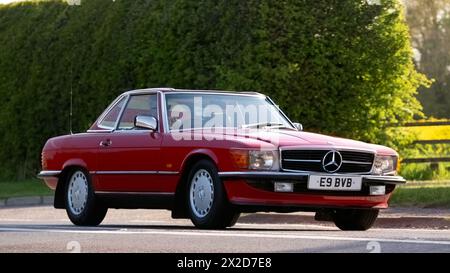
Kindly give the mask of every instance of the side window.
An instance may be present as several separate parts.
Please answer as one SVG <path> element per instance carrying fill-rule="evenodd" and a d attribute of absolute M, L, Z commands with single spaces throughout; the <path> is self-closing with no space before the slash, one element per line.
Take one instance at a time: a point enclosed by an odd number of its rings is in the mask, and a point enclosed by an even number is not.
<path fill-rule="evenodd" d="M 118 129 L 126 130 L 127 129 L 134 129 L 134 123 L 135 117 L 140 115 L 145 116 L 151 116 L 158 117 L 157 112 L 157 94 L 151 94 L 149 95 L 136 95 L 131 97 L 123 113 L 119 123 Z"/>
<path fill-rule="evenodd" d="M 114 129 L 114 127 L 119 116 L 121 110 L 125 102 L 125 97 L 123 97 L 104 117 L 99 124 L 100 129 L 101 128 L 110 129 Z"/>

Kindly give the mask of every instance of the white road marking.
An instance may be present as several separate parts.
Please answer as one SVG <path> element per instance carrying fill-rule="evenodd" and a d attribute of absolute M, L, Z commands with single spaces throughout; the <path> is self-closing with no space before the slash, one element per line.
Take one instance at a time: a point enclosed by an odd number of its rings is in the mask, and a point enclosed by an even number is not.
<path fill-rule="evenodd" d="M 316 224 L 269 224 L 265 223 L 261 224 L 255 223 L 237 223 L 235 227 L 243 226 L 247 226 L 250 228 L 279 228 L 283 229 L 296 228 L 320 229 L 320 231 L 328 231 L 339 230 L 338 228 L 332 225 L 329 226 Z M 449 239 L 450 237 L 450 229 L 438 229 L 416 228 L 388 228 L 374 227 L 366 232 L 377 231 L 402 231 L 409 232 L 414 231 L 415 233 L 419 232 L 432 233 L 449 233 Z"/>
<path fill-rule="evenodd" d="M 20 219 L 6 218 L 2 218 L 1 220 L 0 218 L 0 222 L 34 222 L 41 221 L 54 222 L 56 221 L 61 222 L 65 222 L 69 223 L 71 222 L 67 219 L 44 219 L 46 220 L 38 219 L 40 220 L 32 219 Z"/>
<path fill-rule="evenodd" d="M 322 231 L 330 231 L 337 230 L 337 228 L 331 225 L 324 225 L 307 223 L 303 224 L 277 223 L 240 223 L 238 222 L 235 227 L 266 229 L 274 228 L 287 229 L 296 229 L 294 228 L 303 229 L 307 228 L 309 229 L 313 228 Z M 48 222 L 61 222 L 69 224 L 67 225 L 72 225 L 70 221 L 66 218 L 56 219 L 38 219 L 38 223 L 36 219 L 25 219 L 4 218 L 0 219 L 0 223 L 7 225 L 23 222 L 30 222 L 36 223 L 41 226 L 48 226 Z M 184 225 L 183 221 L 190 224 L 190 220 L 184 220 L 176 219 L 178 220 L 169 219 L 167 220 L 128 220 L 129 223 L 145 225 L 162 225 L 173 226 Z M 414 232 L 437 233 L 441 233 L 448 232 L 450 237 L 450 229 L 438 229 L 416 228 L 390 228 L 374 227 L 369 231 L 393 231 L 391 230 L 409 232 L 414 231 Z M 101 224 L 104 226 L 113 225 L 126 227 L 123 221 L 107 221 Z"/>
<path fill-rule="evenodd" d="M 9 232 L 27 232 L 60 233 L 85 234 L 95 234 L 118 235 L 159 235 L 182 236 L 193 236 L 226 237 L 260 238 L 273 239 L 299 239 L 314 240 L 337 241 L 343 241 L 366 242 L 375 241 L 379 242 L 392 243 L 421 244 L 442 245 L 450 245 L 450 241 L 440 241 L 413 239 L 392 239 L 368 237 L 350 237 L 332 236 L 310 235 L 278 234 L 250 233 L 243 233 L 228 231 L 208 231 L 210 232 L 203 231 L 199 232 L 185 231 L 136 231 L 114 230 L 86 230 L 64 229 L 48 229 L 18 228 L 0 227 L 0 231 Z"/>

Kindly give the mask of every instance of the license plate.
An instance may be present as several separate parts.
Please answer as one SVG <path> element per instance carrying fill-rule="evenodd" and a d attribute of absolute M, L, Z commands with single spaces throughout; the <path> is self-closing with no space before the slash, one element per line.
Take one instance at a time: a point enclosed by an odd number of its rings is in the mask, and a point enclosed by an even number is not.
<path fill-rule="evenodd" d="M 317 190 L 321 190 L 344 191 L 357 191 L 361 190 L 362 186 L 362 178 L 355 176 L 330 176 L 314 175 L 310 175 L 308 183 L 308 189 Z"/>

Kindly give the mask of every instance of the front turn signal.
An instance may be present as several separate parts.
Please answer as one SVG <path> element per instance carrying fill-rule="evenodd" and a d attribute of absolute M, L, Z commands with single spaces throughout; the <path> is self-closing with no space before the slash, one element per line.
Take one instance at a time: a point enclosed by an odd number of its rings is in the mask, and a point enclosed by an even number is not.
<path fill-rule="evenodd" d="M 236 166 L 241 169 L 248 169 L 249 163 L 249 155 L 248 151 L 244 150 L 234 150 L 230 151 L 232 158 Z"/>

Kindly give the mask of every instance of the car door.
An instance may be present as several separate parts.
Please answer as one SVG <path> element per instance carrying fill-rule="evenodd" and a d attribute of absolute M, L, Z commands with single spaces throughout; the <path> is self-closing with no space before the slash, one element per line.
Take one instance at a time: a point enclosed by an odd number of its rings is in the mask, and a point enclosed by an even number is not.
<path fill-rule="evenodd" d="M 114 130 L 108 133 L 105 132 L 99 146 L 98 158 L 98 169 L 96 173 L 98 183 L 97 187 L 97 191 L 115 192 L 159 192 L 164 191 L 164 187 L 160 182 L 157 174 L 161 167 L 162 163 L 160 159 L 160 147 L 162 140 L 162 135 L 159 128 L 155 131 L 144 129 L 134 127 L 134 120 L 137 115 L 158 117 L 158 97 L 157 93 L 151 93 L 149 94 L 142 94 L 130 95 L 121 114 Z"/>

